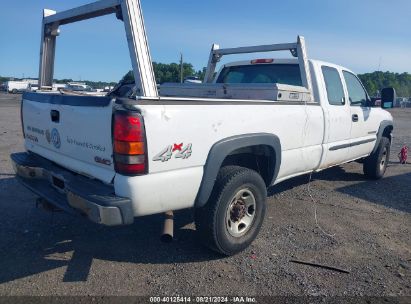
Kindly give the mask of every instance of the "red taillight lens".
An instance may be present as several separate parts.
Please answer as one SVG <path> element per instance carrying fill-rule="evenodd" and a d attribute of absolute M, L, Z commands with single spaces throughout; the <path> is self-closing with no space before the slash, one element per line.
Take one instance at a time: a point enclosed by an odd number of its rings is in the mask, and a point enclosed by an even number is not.
<path fill-rule="evenodd" d="M 115 113 L 114 118 L 113 134 L 114 140 L 114 163 L 116 172 L 127 175 L 139 175 L 148 173 L 147 163 L 144 125 L 142 116 L 138 113 L 122 112 L 120 111 Z"/>
<path fill-rule="evenodd" d="M 145 164 L 128 164 L 116 163 L 116 172 L 126 175 L 136 175 L 144 173 L 146 170 Z"/>
<path fill-rule="evenodd" d="M 114 129 L 114 139 L 119 141 L 132 142 L 143 142 L 142 125 L 142 121 L 139 116 L 131 116 L 120 114 L 115 116 Z"/>

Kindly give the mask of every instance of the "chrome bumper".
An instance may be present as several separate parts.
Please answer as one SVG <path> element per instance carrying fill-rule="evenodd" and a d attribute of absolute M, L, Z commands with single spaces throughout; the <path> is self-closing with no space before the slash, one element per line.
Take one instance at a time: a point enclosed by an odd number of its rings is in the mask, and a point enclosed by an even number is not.
<path fill-rule="evenodd" d="M 96 223 L 111 226 L 130 224 L 134 221 L 133 212 L 130 199 L 116 196 L 114 193 L 114 188 L 101 182 L 79 175 L 74 174 L 70 171 L 56 165 L 50 161 L 32 153 L 26 152 L 21 153 L 15 153 L 11 155 L 12 162 L 18 181 L 39 196 L 58 208 L 72 214 L 78 214 L 85 215 L 92 221 Z"/>

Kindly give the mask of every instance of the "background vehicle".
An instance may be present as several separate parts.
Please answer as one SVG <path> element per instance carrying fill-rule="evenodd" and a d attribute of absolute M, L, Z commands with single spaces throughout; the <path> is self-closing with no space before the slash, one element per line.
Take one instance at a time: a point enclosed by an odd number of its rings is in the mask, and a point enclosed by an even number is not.
<path fill-rule="evenodd" d="M 359 80 L 353 72 L 341 66 L 316 60 L 308 60 L 303 36 L 291 43 L 223 49 L 214 44 L 210 53 L 205 82 L 201 84 L 162 84 L 158 93 L 147 44 L 139 2 L 135 0 L 121 0 L 116 8 L 111 1 L 100 1 L 95 4 L 44 17 L 43 40 L 47 38 L 41 53 L 48 58 L 53 58 L 55 37 L 44 37 L 46 28 L 105 14 L 121 11 L 124 18 L 131 9 L 135 14 L 132 20 L 124 19 L 136 84 L 121 84 L 108 96 L 66 96 L 55 93 L 27 93 L 23 95 L 22 118 L 27 152 L 11 154 L 18 180 L 49 203 L 69 212 L 86 214 L 93 222 L 109 225 L 132 224 L 134 217 L 194 207 L 197 230 L 204 241 L 212 249 L 227 255 L 235 254 L 248 246 L 257 236 L 264 219 L 267 188 L 289 178 L 359 159 L 363 160 L 365 176 L 375 179 L 383 177 L 387 166 L 393 125 L 391 115 L 373 103 Z M 290 50 L 295 59 L 256 59 L 224 65 L 214 79 L 214 71 L 219 60 L 225 55 Z M 40 87 L 50 85 L 53 77 L 49 61 L 42 58 L 40 68 Z M 384 89 L 381 95 L 381 107 L 392 107 L 395 96 L 393 89 Z"/>
<path fill-rule="evenodd" d="M 53 90 L 58 91 L 62 89 L 65 89 L 66 88 L 66 84 L 57 83 L 53 83 L 52 88 Z"/>
<path fill-rule="evenodd" d="M 69 82 L 65 87 L 66 90 L 69 90 L 79 92 L 95 92 L 97 91 L 90 86 L 83 83 L 73 82 Z"/>
<path fill-rule="evenodd" d="M 7 92 L 15 94 L 28 90 L 29 86 L 29 82 L 23 81 L 9 81 L 7 82 L 6 83 L 6 88 Z"/>
<path fill-rule="evenodd" d="M 202 81 L 198 78 L 200 77 L 194 76 L 188 76 L 190 77 L 186 77 L 184 80 L 184 83 L 202 83 Z"/>
<path fill-rule="evenodd" d="M 28 86 L 28 91 L 35 91 L 39 89 L 39 88 L 38 84 L 33 84 L 29 83 Z"/>
<path fill-rule="evenodd" d="M 5 83 L 1 83 L 0 86 L 0 91 L 7 91 L 7 84 Z"/>
<path fill-rule="evenodd" d="M 114 88 L 114 86 L 105 86 L 103 90 L 103 92 L 109 92 L 113 90 Z"/>

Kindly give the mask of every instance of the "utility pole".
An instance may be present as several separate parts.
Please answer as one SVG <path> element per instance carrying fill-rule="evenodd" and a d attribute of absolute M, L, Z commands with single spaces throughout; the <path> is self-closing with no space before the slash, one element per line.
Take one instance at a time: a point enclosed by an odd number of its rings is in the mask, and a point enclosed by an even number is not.
<path fill-rule="evenodd" d="M 180 83 L 183 83 L 183 55 L 184 54 L 180 53 Z"/>

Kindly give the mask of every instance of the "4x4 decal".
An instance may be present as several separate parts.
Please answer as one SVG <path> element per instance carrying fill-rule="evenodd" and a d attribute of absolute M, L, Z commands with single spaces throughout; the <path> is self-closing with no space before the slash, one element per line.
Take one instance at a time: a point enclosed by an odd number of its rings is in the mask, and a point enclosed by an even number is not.
<path fill-rule="evenodd" d="M 161 151 L 161 152 L 154 156 L 153 161 L 160 161 L 164 162 L 169 160 L 172 158 L 174 152 L 174 159 L 175 158 L 177 158 L 186 159 L 190 157 L 192 153 L 192 144 L 190 143 L 183 147 L 183 143 L 179 143 L 181 144 L 177 144 L 169 145 Z"/>

